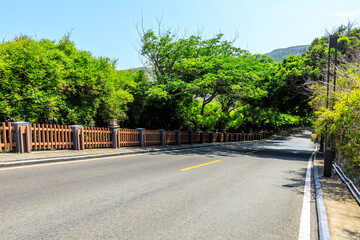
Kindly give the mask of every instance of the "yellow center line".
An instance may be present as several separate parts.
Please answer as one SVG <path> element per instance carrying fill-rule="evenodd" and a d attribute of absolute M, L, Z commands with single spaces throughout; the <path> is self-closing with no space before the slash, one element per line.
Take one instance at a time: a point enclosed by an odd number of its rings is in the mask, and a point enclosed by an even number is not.
<path fill-rule="evenodd" d="M 246 154 L 252 154 L 253 153 L 258 152 L 258 150 L 254 150 L 256 151 L 247 152 Z"/>
<path fill-rule="evenodd" d="M 181 169 L 181 171 L 184 171 L 192 169 L 203 166 L 219 162 L 222 160 L 217 160 L 215 161 L 214 161 L 206 163 L 199 165 L 194 166 L 187 168 Z"/>

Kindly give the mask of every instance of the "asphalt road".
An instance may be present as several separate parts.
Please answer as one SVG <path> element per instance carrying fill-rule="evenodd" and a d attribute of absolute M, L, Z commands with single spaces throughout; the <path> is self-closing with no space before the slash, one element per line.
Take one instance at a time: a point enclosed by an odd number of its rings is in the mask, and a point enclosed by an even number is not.
<path fill-rule="evenodd" d="M 15 168 L 0 170 L 0 239 L 288 239 L 298 239 L 303 201 L 305 177 L 309 157 L 314 148 L 309 139 L 310 132 L 303 132 L 271 140 L 264 140 L 253 143 L 242 143 L 234 145 L 107 158 Z M 312 197 L 309 223 L 304 224 L 310 228 L 312 239 L 317 239 L 317 228 L 315 205 Z"/>

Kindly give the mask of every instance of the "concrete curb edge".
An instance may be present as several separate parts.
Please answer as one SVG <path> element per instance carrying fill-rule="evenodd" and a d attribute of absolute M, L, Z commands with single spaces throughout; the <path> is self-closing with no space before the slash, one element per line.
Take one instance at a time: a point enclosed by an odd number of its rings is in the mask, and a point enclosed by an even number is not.
<path fill-rule="evenodd" d="M 316 150 L 313 158 L 314 174 L 315 185 L 316 195 L 316 205 L 318 220 L 318 225 L 319 239 L 322 240 L 331 240 L 329 228 L 326 211 L 323 198 L 322 190 L 318 174 L 316 163 L 316 156 L 317 150 Z"/>

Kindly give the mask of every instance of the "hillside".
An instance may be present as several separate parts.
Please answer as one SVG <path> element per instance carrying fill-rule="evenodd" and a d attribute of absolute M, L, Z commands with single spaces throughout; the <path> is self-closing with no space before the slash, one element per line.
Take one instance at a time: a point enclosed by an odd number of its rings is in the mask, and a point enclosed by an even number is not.
<path fill-rule="evenodd" d="M 267 55 L 273 58 L 278 62 L 279 62 L 285 58 L 290 55 L 300 55 L 306 51 L 308 49 L 309 45 L 301 45 L 297 46 L 292 46 L 292 47 L 276 49 L 269 53 L 264 54 Z"/>

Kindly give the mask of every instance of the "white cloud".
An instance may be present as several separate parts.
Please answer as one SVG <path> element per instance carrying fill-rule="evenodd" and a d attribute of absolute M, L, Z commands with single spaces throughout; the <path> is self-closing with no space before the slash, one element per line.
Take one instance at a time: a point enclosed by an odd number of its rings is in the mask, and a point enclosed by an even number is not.
<path fill-rule="evenodd" d="M 345 11 L 341 12 L 334 12 L 330 13 L 330 16 L 333 17 L 341 17 L 349 19 L 350 18 L 354 18 L 358 16 L 360 16 L 360 11 Z"/>

